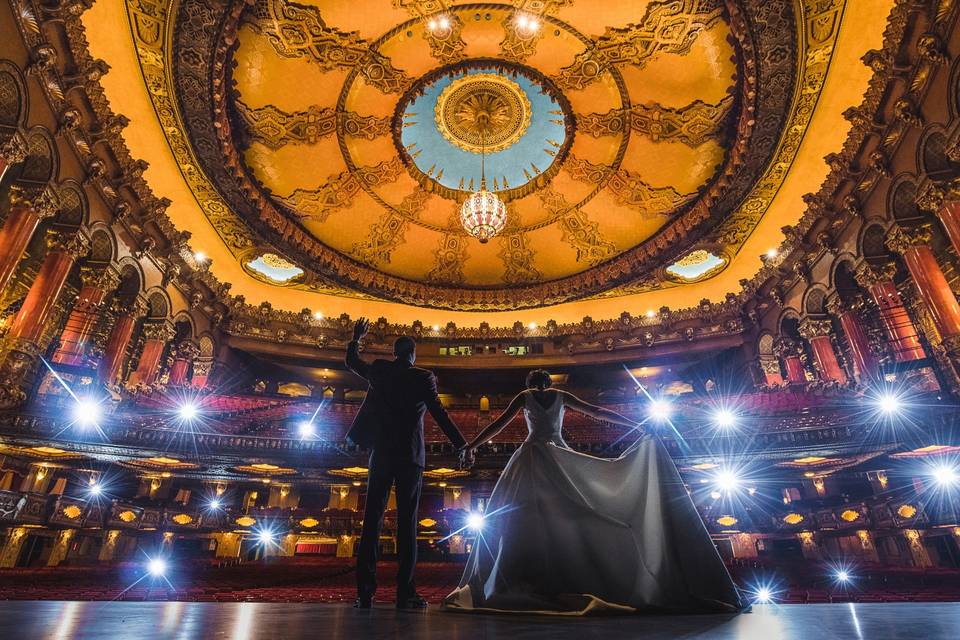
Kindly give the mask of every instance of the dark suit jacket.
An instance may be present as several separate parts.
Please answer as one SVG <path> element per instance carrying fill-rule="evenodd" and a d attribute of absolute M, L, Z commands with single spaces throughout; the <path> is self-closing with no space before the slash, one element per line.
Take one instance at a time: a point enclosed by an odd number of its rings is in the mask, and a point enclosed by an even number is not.
<path fill-rule="evenodd" d="M 345 364 L 369 383 L 367 396 L 347 435 L 348 440 L 372 450 L 375 458 L 385 455 L 397 462 L 409 462 L 423 467 L 425 463 L 423 420 L 425 412 L 429 411 L 441 429 L 456 447 L 463 447 L 466 442 L 442 405 L 437 392 L 436 377 L 428 370 L 415 367 L 404 361 L 379 359 L 367 364 L 359 355 L 357 341 L 351 341 L 348 345 Z"/>

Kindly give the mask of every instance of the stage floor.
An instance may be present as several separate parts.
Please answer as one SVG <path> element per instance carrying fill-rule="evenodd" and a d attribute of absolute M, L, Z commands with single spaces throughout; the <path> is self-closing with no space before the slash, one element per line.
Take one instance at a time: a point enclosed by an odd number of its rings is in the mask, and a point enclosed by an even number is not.
<path fill-rule="evenodd" d="M 68 640 L 115 638 L 188 640 L 193 638 L 239 640 L 318 638 L 403 638 L 407 640 L 438 638 L 449 640 L 541 639 L 545 640 L 641 638 L 645 640 L 706 638 L 721 640 L 841 639 L 880 640 L 908 638 L 930 640 L 956 638 L 960 624 L 960 603 L 815 604 L 803 605 L 759 605 L 752 613 L 735 616 L 649 616 L 570 618 L 460 614 L 445 613 L 433 608 L 424 613 L 399 612 L 386 605 L 360 612 L 345 605 L 282 603 L 110 602 L 8 601 L 0 603 L 0 637 L 21 640 L 45 639 Z"/>

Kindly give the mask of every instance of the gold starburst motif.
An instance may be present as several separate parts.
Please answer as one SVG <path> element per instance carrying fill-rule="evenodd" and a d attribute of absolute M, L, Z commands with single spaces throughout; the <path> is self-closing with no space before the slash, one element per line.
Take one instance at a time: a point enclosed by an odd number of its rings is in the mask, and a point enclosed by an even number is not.
<path fill-rule="evenodd" d="M 479 73 L 466 75 L 451 82 L 441 93 L 437 100 L 435 114 L 436 124 L 440 132 L 451 144 L 474 153 L 494 153 L 512 146 L 523 136 L 531 122 L 531 105 L 525 93 L 517 83 L 503 76 Z"/>

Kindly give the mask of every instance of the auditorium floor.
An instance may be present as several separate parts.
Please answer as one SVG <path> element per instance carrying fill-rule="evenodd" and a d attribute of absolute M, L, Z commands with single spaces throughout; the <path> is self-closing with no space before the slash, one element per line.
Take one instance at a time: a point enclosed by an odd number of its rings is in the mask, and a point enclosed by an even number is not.
<path fill-rule="evenodd" d="M 398 612 L 385 605 L 363 613 L 344 605 L 283 603 L 111 602 L 6 601 L 0 604 L 0 638 L 31 640 L 37 638 L 64 640 L 118 638 L 187 640 L 192 638 L 240 640 L 317 638 L 358 640 L 372 638 L 468 640 L 524 639 L 565 640 L 640 638 L 645 640 L 706 638 L 720 640 L 745 640 L 830 639 L 881 640 L 906 638 L 930 640 L 956 638 L 960 623 L 960 603 L 813 604 L 755 606 L 753 613 L 736 616 L 642 616 L 576 619 L 521 616 L 498 616 L 443 613 L 433 608 L 425 613 Z"/>

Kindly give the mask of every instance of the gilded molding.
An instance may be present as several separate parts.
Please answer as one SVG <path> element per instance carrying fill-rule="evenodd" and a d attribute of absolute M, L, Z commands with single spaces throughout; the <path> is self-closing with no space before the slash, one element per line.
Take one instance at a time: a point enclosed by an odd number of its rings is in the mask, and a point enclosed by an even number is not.
<path fill-rule="evenodd" d="M 621 28 L 608 28 L 603 35 L 594 39 L 594 44 L 578 55 L 573 63 L 562 70 L 553 80 L 559 87 L 567 89 L 583 89 L 593 83 L 610 67 L 629 64 L 642 67 L 652 58 L 662 53 L 681 55 L 687 54 L 700 33 L 722 18 L 724 4 L 719 0 L 666 0 L 649 4 L 640 23 Z"/>
<path fill-rule="evenodd" d="M 339 67 L 353 67 L 359 64 L 364 80 L 384 93 L 402 93 L 412 80 L 402 71 L 395 68 L 387 57 L 378 52 L 356 32 L 344 32 L 327 25 L 320 15 L 320 10 L 316 6 L 303 5 L 287 0 L 256 0 L 253 15 L 248 24 L 267 37 L 279 56 L 291 58 L 304 57 L 316 63 L 322 71 L 330 71 Z"/>
<path fill-rule="evenodd" d="M 677 141 L 695 147 L 718 137 L 731 111 L 734 96 L 728 96 L 715 106 L 698 100 L 684 107 L 676 109 L 653 103 L 634 105 L 628 110 L 616 109 L 603 113 L 576 114 L 577 130 L 595 137 L 619 135 L 627 126 L 634 132 L 645 136 L 655 142 Z"/>

